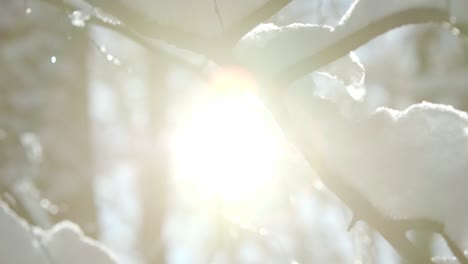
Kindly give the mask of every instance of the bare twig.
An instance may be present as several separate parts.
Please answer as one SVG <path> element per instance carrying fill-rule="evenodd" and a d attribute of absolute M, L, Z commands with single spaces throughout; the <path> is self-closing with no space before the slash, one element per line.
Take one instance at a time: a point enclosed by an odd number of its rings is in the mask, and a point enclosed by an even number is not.
<path fill-rule="evenodd" d="M 225 32 L 225 26 L 223 20 L 218 4 L 217 0 L 213 0 L 214 8 L 214 10 L 221 26 L 223 31 L 224 34 Z"/>

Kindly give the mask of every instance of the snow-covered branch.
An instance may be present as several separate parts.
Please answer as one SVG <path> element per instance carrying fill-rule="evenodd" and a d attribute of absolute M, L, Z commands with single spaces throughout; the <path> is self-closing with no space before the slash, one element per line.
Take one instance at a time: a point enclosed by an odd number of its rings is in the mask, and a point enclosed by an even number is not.
<path fill-rule="evenodd" d="M 285 6 L 293 0 L 270 0 L 265 3 L 260 7 L 243 20 L 237 25 L 236 25 L 234 29 L 228 32 L 228 36 L 234 40 L 233 44 L 235 43 L 246 34 L 258 25 L 271 17 L 275 14 Z"/>
<path fill-rule="evenodd" d="M 250 33 L 241 40 L 236 48 L 237 57 L 242 62 L 248 65 L 250 69 L 268 76 L 274 76 L 272 83 L 286 85 L 299 78 L 345 55 L 351 51 L 363 45 L 372 39 L 390 30 L 409 24 L 449 22 L 450 13 L 446 2 L 437 0 L 429 1 L 414 0 L 410 1 L 383 1 L 361 0 L 354 3 L 343 18 L 339 25 L 335 27 L 324 27 L 319 25 L 299 24 L 293 24 L 285 27 L 265 26 Z"/>
<path fill-rule="evenodd" d="M 384 108 L 369 116 L 356 121 L 349 121 L 344 118 L 333 103 L 318 98 L 308 97 L 308 105 L 296 106 L 291 110 L 293 115 L 288 123 L 282 125 L 292 128 L 292 134 L 297 146 L 320 176 L 325 185 L 353 210 L 354 216 L 353 223 L 362 219 L 375 229 L 404 257 L 416 263 L 431 263 L 430 257 L 421 255 L 406 236 L 407 231 L 419 230 L 441 234 L 460 263 L 468 263 L 461 249 L 467 246 L 462 239 L 466 233 L 467 212 L 463 209 L 466 198 L 466 182 L 468 139 L 467 135 L 468 123 L 467 114 L 447 106 L 424 103 L 412 106 L 404 111 L 391 110 Z"/>
<path fill-rule="evenodd" d="M 337 161 L 332 154 L 327 159 L 320 147 L 329 148 L 327 141 L 320 142 L 330 136 L 330 142 L 335 142 L 341 151 L 347 147 L 342 144 L 343 135 L 338 133 L 346 133 L 354 143 L 354 137 L 360 133 L 345 127 L 327 127 L 327 131 L 317 132 L 317 119 L 327 124 L 333 119 L 324 113 L 334 108 L 312 100 L 307 104 L 323 106 L 307 111 L 318 115 L 314 117 L 290 117 L 283 105 L 283 90 L 293 81 L 343 56 L 374 38 L 392 29 L 408 24 L 439 22 L 448 22 L 451 14 L 445 1 L 417 1 L 383 3 L 379 1 L 356 1 L 339 25 L 335 28 L 312 25 L 295 24 L 285 27 L 277 27 L 273 25 L 266 25 L 253 31 L 242 40 L 236 48 L 238 58 L 249 66 L 249 68 L 267 79 L 269 89 L 266 100 L 276 119 L 287 132 L 329 189 L 354 211 L 355 220 L 362 219 L 378 231 L 401 255 L 415 263 L 432 263 L 430 256 L 422 256 L 406 236 L 408 230 L 422 230 L 442 234 L 451 250 L 461 263 L 468 263 L 461 249 L 462 245 L 453 237 L 455 233 L 450 231 L 450 224 L 443 220 L 425 215 L 400 215 L 394 218 L 395 214 L 387 214 L 382 211 L 382 205 L 369 198 L 363 190 L 354 185 L 352 179 L 346 179 L 347 175 L 360 180 L 362 168 L 358 168 L 337 172 L 335 164 L 328 164 L 326 160 Z M 383 168 L 383 164 L 366 161 L 352 163 L 359 167 Z M 376 170 L 368 175 L 375 178 L 383 189 L 388 186 L 380 175 L 380 170 Z M 391 179 L 397 177 L 416 177 L 421 171 L 414 170 L 403 174 L 385 175 Z M 376 144 L 376 149 L 363 151 L 366 155 L 375 156 L 380 146 Z M 393 189 L 391 193 L 384 196 L 394 196 L 401 191 Z M 455 171 L 450 177 L 457 178 L 462 177 Z M 315 122 L 309 128 L 303 121 Z M 393 152 L 396 157 L 407 150 Z M 361 149 L 361 145 L 357 145 L 349 150 Z M 431 170 L 430 164 L 438 164 L 432 160 L 426 169 Z M 363 155 L 354 153 L 349 155 L 359 157 Z M 295 118 L 300 124 L 291 124 Z M 395 168 L 408 167 L 395 164 Z M 445 197 L 439 197 L 437 201 L 444 201 Z M 451 193 L 450 189 L 439 193 Z M 419 197 L 423 202 L 427 203 L 427 199 Z M 461 226 L 457 226 L 452 230 L 460 230 Z M 439 180 L 448 176 L 441 174 Z M 431 111 L 432 107 L 428 107 L 427 115 Z M 342 120 L 334 124 L 347 123 Z M 364 141 L 372 138 L 368 134 Z M 334 152 L 338 156 L 345 152 Z M 466 143 L 459 144 L 466 149 Z M 446 204 L 440 207 L 452 208 Z M 443 132 L 433 132 L 438 136 Z M 409 135 L 399 135 L 404 139 Z M 315 137 L 319 142 L 311 142 Z M 373 143 L 386 142 L 382 140 Z M 464 173 L 466 169 L 458 170 Z M 428 203 L 434 205 L 434 201 Z M 419 193 L 416 189 L 415 194 Z"/>
<path fill-rule="evenodd" d="M 70 17 L 72 23 L 82 23 L 83 26 L 88 23 L 103 27 L 116 32 L 134 41 L 153 54 L 160 60 L 179 65 L 192 72 L 199 77 L 206 78 L 206 74 L 200 65 L 196 64 L 176 53 L 168 47 L 167 47 L 162 44 L 147 38 L 120 21 L 120 19 L 115 18 L 100 10 L 90 5 L 86 2 L 81 0 L 71 1 L 73 0 L 40 0 L 50 4 L 65 12 L 67 12 Z M 80 22 L 74 21 L 72 16 L 78 13 L 73 13 L 73 11 L 80 12 L 81 20 Z"/>
<path fill-rule="evenodd" d="M 57 224 L 49 230 L 43 230 L 39 228 L 31 226 L 21 219 L 0 200 L 0 232 L 5 239 L 0 240 L 0 263 L 17 263 L 21 264 L 36 263 L 40 264 L 85 263 L 113 264 L 118 262 L 114 256 L 105 248 L 97 242 L 85 236 L 78 226 L 70 222 L 64 222 Z"/>
<path fill-rule="evenodd" d="M 130 5 L 123 4 L 121 1 L 108 1 L 90 0 L 85 2 L 87 2 L 95 8 L 98 8 L 117 18 L 132 31 L 137 32 L 142 36 L 166 41 L 180 49 L 185 49 L 204 54 L 210 53 L 207 44 L 216 40 L 177 27 L 176 25 L 164 24 L 160 23 L 157 19 L 150 20 Z"/>

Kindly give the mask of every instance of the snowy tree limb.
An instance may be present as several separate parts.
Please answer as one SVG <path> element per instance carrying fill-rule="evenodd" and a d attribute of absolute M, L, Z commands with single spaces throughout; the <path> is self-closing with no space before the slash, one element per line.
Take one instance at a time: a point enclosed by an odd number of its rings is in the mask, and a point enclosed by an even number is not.
<path fill-rule="evenodd" d="M 270 98 L 270 109 L 280 126 L 284 129 L 286 134 L 293 143 L 304 156 L 307 161 L 319 176 L 324 185 L 352 210 L 353 214 L 353 219 L 350 225 L 354 225 L 356 221 L 364 221 L 383 236 L 398 253 L 404 258 L 414 263 L 432 263 L 430 256 L 423 256 L 406 237 L 406 232 L 411 229 L 420 230 L 440 231 L 444 228 L 440 224 L 425 220 L 393 220 L 388 218 L 384 215 L 367 199 L 357 190 L 345 182 L 342 178 L 332 174 L 324 165 L 320 157 L 320 155 L 310 142 L 311 138 L 315 135 L 311 134 L 302 127 L 294 127 L 289 120 L 286 109 L 277 105 L 283 105 L 280 101 Z"/>
<path fill-rule="evenodd" d="M 90 16 L 89 20 L 86 22 L 112 30 L 134 41 L 147 50 L 151 52 L 160 59 L 173 64 L 179 65 L 199 76 L 204 79 L 208 79 L 207 75 L 201 66 L 193 63 L 182 57 L 171 53 L 163 48 L 160 44 L 154 42 L 130 28 L 127 25 L 119 23 L 110 23 L 100 18 L 94 16 Z M 82 7 L 65 0 L 41 0 L 58 8 L 59 10 L 63 10 L 69 12 L 82 8 Z M 88 7 L 92 8 L 94 7 L 90 6 Z"/>
<path fill-rule="evenodd" d="M 141 43 L 142 39 L 157 39 L 165 42 L 178 48 L 187 50 L 201 54 L 215 61 L 220 64 L 231 63 L 232 59 L 230 55 L 232 48 L 241 37 L 257 25 L 272 16 L 282 8 L 288 4 L 292 0 L 275 0 L 267 1 L 258 8 L 254 10 L 237 24 L 231 26 L 223 35 L 218 37 L 206 36 L 178 28 L 172 25 L 163 25 L 147 18 L 143 14 L 127 5 L 114 1 L 86 0 L 44 0 L 62 9 L 69 10 L 79 9 L 83 6 L 94 9 L 103 10 L 108 14 L 118 19 L 121 25 L 117 26 L 109 25 L 105 22 L 94 19 L 90 22 L 118 31 L 132 39 L 136 38 L 137 42 Z"/>
<path fill-rule="evenodd" d="M 305 75 L 343 56 L 378 36 L 388 31 L 405 25 L 412 24 L 449 22 L 450 16 L 446 2 L 437 0 L 431 1 L 412 0 L 407 2 L 395 1 L 384 2 L 378 1 L 360 0 L 354 4 L 337 27 L 324 27 L 319 25 L 295 24 L 284 27 L 266 26 L 259 30 L 251 32 L 240 41 L 235 50 L 235 55 L 241 63 L 245 63 L 252 71 L 267 76 L 275 76 L 272 82 L 277 83 L 281 87 L 285 86 Z"/>
<path fill-rule="evenodd" d="M 292 128 L 293 139 L 300 140 L 295 143 L 304 154 L 311 165 L 317 171 L 325 185 L 353 210 L 356 218 L 364 220 L 376 230 L 404 257 L 416 263 L 432 263 L 429 256 L 420 255 L 411 242 L 406 237 L 406 232 L 410 230 L 423 230 L 441 234 L 446 241 L 448 246 L 461 263 L 468 263 L 462 252 L 445 233 L 442 225 L 432 221 L 422 220 L 398 220 L 390 219 L 384 215 L 360 193 L 351 186 L 346 184 L 339 178 L 332 175 L 317 159 L 307 142 L 308 135 L 301 134 L 302 127 Z M 301 60 L 292 67 L 285 67 L 284 71 L 269 75 L 273 77 L 268 83 L 268 87 L 285 87 L 298 78 L 327 64 L 339 58 L 376 37 L 392 29 L 408 24 L 449 21 L 449 16 L 447 10 L 443 8 L 424 8 L 419 7 L 402 10 L 384 17 L 379 17 L 373 21 L 367 21 L 360 26 L 353 25 L 354 30 L 348 32 L 346 25 L 338 26 L 330 35 L 331 41 L 321 49 L 316 50 L 312 55 Z M 286 114 L 280 98 L 283 98 L 282 92 L 269 90 L 267 101 L 281 127 L 286 128 L 291 127 Z"/>
<path fill-rule="evenodd" d="M 221 38 L 209 38 L 177 28 L 173 26 L 164 26 L 144 18 L 140 13 L 132 9 L 127 6 L 114 1 L 113 2 L 96 0 L 88 0 L 89 3 L 119 18 L 126 24 L 135 30 L 148 37 L 160 39 L 166 41 L 179 48 L 186 49 L 207 55 L 212 58 L 217 58 L 214 56 L 213 48 L 220 49 L 219 52 L 224 52 L 229 51 L 240 38 L 256 26 L 274 15 L 281 9 L 293 0 L 273 0 L 267 1 L 261 6 L 252 12 L 245 18 L 241 20 L 238 24 L 232 26 L 225 32 Z"/>
<path fill-rule="evenodd" d="M 375 21 L 370 21 L 356 31 L 348 32 L 345 26 L 336 28 L 330 35 L 330 39 L 336 39 L 324 48 L 315 52 L 306 58 L 304 58 L 288 69 L 284 71 L 278 76 L 277 81 L 284 83 L 288 83 L 337 59 L 358 48 L 369 41 L 382 34 L 393 29 L 406 25 L 411 24 L 432 23 L 449 21 L 448 13 L 444 10 L 432 8 L 414 8 L 396 13 L 384 18 L 380 18 Z"/>
<path fill-rule="evenodd" d="M 36 227 L 31 226 L 23 219 L 18 216 L 0 200 L 0 231 L 4 238 L 9 238 L 0 240 L 0 263 L 19 263 L 23 264 L 32 263 L 44 264 L 79 263 L 92 263 L 113 264 L 118 262 L 115 257 L 109 250 L 99 243 L 85 236 L 80 228 L 76 225 L 70 222 L 62 222 L 57 224 L 46 230 Z"/>
<path fill-rule="evenodd" d="M 233 44 L 237 42 L 240 38 L 257 26 L 259 24 L 265 21 L 271 17 L 275 14 L 285 6 L 293 0 L 271 0 L 264 5 L 260 8 L 255 11 L 245 19 L 244 18 L 243 22 L 236 26 L 235 29 L 230 31 L 228 35 L 232 40 Z"/>
<path fill-rule="evenodd" d="M 329 108 L 320 101 L 311 101 L 312 105 L 321 104 L 312 108 L 320 112 L 310 115 L 309 117 L 310 122 L 319 122 L 315 125 L 305 125 L 304 119 L 300 117 L 294 122 L 287 120 L 277 120 L 287 133 L 289 137 L 301 152 L 320 177 L 325 186 L 341 199 L 352 211 L 354 215 L 351 223 L 353 224 L 358 220 L 363 220 L 382 235 L 394 248 L 400 255 L 414 263 L 432 263 L 430 256 L 423 256 L 406 237 L 407 232 L 412 230 L 429 232 L 441 234 L 448 246 L 461 263 L 468 263 L 463 253 L 454 241 L 447 235 L 446 226 L 432 219 L 408 218 L 393 218 L 384 212 L 386 207 L 382 208 L 371 201 L 369 197 L 356 188 L 357 184 L 352 185 L 348 181 L 350 177 L 346 177 L 333 173 L 327 164 L 329 160 L 325 161 L 322 150 L 317 149 L 323 142 L 325 150 L 329 148 L 330 141 L 338 140 L 340 132 L 331 132 L 322 128 L 324 120 L 320 121 L 318 116 L 323 115 L 325 120 L 329 120 L 332 115 Z M 351 155 L 362 156 L 362 152 L 353 151 L 349 145 L 343 145 L 342 140 L 335 145 L 344 152 L 348 151 Z M 364 181 L 374 176 L 368 174 L 362 175 L 347 167 L 346 172 L 357 177 L 363 177 Z M 345 125 L 339 129 L 341 133 L 358 136 L 356 131 Z M 274 107 L 274 117 L 288 115 L 280 108 Z M 357 141 L 354 146 L 364 148 L 364 152 L 369 150 Z M 424 196 L 427 202 L 431 203 L 424 194 L 416 190 L 412 191 Z M 376 182 L 385 185 L 384 177 Z M 460 174 L 446 176 L 456 179 Z M 323 133 L 334 133 L 327 137 L 323 137 Z M 404 174 L 396 177 L 412 177 Z M 437 141 L 437 133 L 432 138 Z M 350 140 L 354 141 L 358 140 L 350 136 Z M 412 201 L 403 201 L 401 203 L 412 203 Z M 338 157 L 330 155 L 331 160 Z M 427 144 L 436 144 L 436 142 L 427 142 Z M 404 136 L 400 133 L 394 137 Z M 375 185 L 368 183 L 370 188 Z M 366 164 L 359 164 L 358 166 L 366 166 Z M 436 210 L 429 205 L 430 210 Z M 454 226 L 448 226 L 452 231 Z M 363 160 L 358 157 L 355 161 Z M 387 133 L 398 132 L 392 130 Z M 424 156 L 420 158 L 425 162 Z M 363 138 L 368 138 L 366 133 Z M 431 112 L 425 112 L 429 116 Z M 415 187 L 410 184 L 410 188 Z M 332 169 L 336 171 L 337 167 Z"/>
<path fill-rule="evenodd" d="M 119 1 L 110 1 L 88 0 L 87 2 L 93 6 L 100 9 L 113 16 L 118 18 L 124 24 L 129 28 L 138 33 L 146 37 L 163 40 L 181 49 L 185 49 L 202 54 L 209 54 L 213 52 L 208 44 L 211 42 L 218 42 L 222 40 L 208 39 L 194 33 L 185 31 L 170 25 L 162 25 L 147 19 L 140 13 L 131 7 L 123 4 Z"/>

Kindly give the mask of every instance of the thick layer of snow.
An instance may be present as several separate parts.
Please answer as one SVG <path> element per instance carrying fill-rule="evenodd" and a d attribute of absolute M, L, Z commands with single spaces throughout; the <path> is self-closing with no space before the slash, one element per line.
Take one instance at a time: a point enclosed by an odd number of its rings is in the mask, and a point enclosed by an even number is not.
<path fill-rule="evenodd" d="M 365 71 L 362 65 L 351 52 L 351 55 L 340 59 L 320 69 L 320 71 L 309 74 L 294 82 L 287 90 L 296 92 L 292 94 L 300 93 L 300 97 L 292 100 L 294 107 L 300 109 L 309 103 L 309 96 L 315 96 L 325 98 L 334 102 L 338 105 L 339 112 L 348 117 L 357 115 L 356 110 L 363 111 L 354 107 L 357 101 L 362 101 L 366 93 L 366 89 L 364 85 Z"/>
<path fill-rule="evenodd" d="M 333 28 L 328 26 L 322 26 L 296 23 L 283 27 L 279 27 L 272 24 L 261 24 L 242 38 L 234 49 L 234 53 L 238 60 L 253 70 L 263 73 L 276 73 L 288 68 L 288 67 L 326 47 L 331 43 L 330 39 Z"/>
<path fill-rule="evenodd" d="M 63 222 L 56 225 L 51 229 L 46 231 L 40 235 L 41 242 L 49 255 L 49 258 L 53 260 L 53 263 L 94 263 L 105 264 L 107 263 L 112 264 L 117 262 L 106 249 L 97 242 L 85 236 L 81 230 L 76 224 L 69 222 Z"/>
<path fill-rule="evenodd" d="M 424 103 L 414 105 L 403 111 L 381 108 L 371 115 L 356 121 L 349 121 L 343 118 L 334 105 L 321 99 L 308 97 L 308 100 L 301 98 L 303 103 L 302 107 L 295 106 L 290 108 L 293 115 L 293 120 L 297 120 L 297 127 L 308 131 L 303 136 L 308 138 L 309 144 L 315 148 L 320 158 L 331 172 L 352 185 L 373 203 L 386 215 L 393 218 L 428 218 L 444 224 L 446 232 L 462 248 L 468 248 L 468 210 L 466 206 L 468 199 L 468 115 L 449 106 Z"/>
<path fill-rule="evenodd" d="M 448 8 L 448 2 L 437 0 L 384 1 L 366 0 L 357 0 L 350 7 L 339 23 L 336 28 L 331 26 L 295 23 L 284 27 L 279 27 L 272 24 L 262 24 L 247 34 L 239 41 L 234 50 L 235 57 L 252 70 L 260 73 L 274 75 L 281 72 L 331 46 L 336 43 L 374 23 L 387 17 L 395 14 L 416 8 L 423 9 L 431 9 L 438 10 L 449 13 Z M 401 23 L 396 20 L 395 24 Z"/>
<path fill-rule="evenodd" d="M 76 264 L 83 263 L 112 264 L 117 262 L 110 252 L 103 248 L 100 244 L 85 236 L 78 226 L 70 222 L 63 222 L 56 225 L 49 230 L 42 230 L 28 225 L 24 220 L 20 218 L 0 200 L 0 263 L 30 264 L 31 263 L 43 264 L 58 263 Z"/>
<path fill-rule="evenodd" d="M 23 220 L 16 215 L 0 201 L 0 232 L 1 236 L 0 243 L 0 263 L 11 263 L 26 264 L 33 263 L 44 264 L 48 263 L 48 259 L 42 250 L 41 244 L 33 234 L 31 227 Z"/>

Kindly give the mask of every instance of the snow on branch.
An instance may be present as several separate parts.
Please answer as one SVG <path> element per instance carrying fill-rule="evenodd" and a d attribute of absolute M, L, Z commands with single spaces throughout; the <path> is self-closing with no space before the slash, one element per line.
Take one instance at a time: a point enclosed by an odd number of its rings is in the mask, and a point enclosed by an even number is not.
<path fill-rule="evenodd" d="M 180 28 L 175 25 L 159 23 L 157 19 L 150 19 L 135 8 L 136 3 L 130 4 L 124 4 L 120 1 L 85 1 L 94 7 L 104 11 L 109 14 L 117 18 L 131 30 L 143 36 L 163 40 L 182 49 L 186 49 L 204 54 L 207 52 L 207 45 L 208 41 L 205 37 L 193 32 Z M 154 8 L 153 12 L 158 14 L 158 9 Z M 183 21 L 189 25 L 191 21 Z"/>
<path fill-rule="evenodd" d="M 468 241 L 464 240 L 467 234 L 468 211 L 466 209 L 468 178 L 466 174 L 468 170 L 468 114 L 457 110 L 450 106 L 424 103 L 414 105 L 403 111 L 381 108 L 371 115 L 357 120 L 348 120 L 343 117 L 333 103 L 317 98 L 308 98 L 307 104 L 293 109 L 289 125 L 294 127 L 296 144 L 320 176 L 325 185 L 339 197 L 353 210 L 354 216 L 353 225 L 355 221 L 362 219 L 374 228 L 403 256 L 418 263 L 431 263 L 429 256 L 418 255 L 418 251 L 406 237 L 406 232 L 410 230 L 422 230 L 441 234 L 460 263 L 468 263 L 461 249 L 468 248 Z M 308 124 L 303 120 L 309 120 Z"/>
<path fill-rule="evenodd" d="M 234 29 L 230 31 L 228 35 L 236 42 L 243 36 L 254 28 L 261 23 L 267 20 L 292 1 L 293 0 L 269 0 L 262 6 L 256 10 L 240 22 Z"/>
<path fill-rule="evenodd" d="M 114 256 L 105 248 L 97 242 L 85 236 L 78 226 L 70 222 L 64 222 L 57 224 L 49 230 L 43 230 L 36 227 L 32 227 L 19 217 L 0 200 L 0 232 L 5 239 L 0 240 L 0 263 L 10 263 L 27 264 L 31 263 L 44 264 L 71 264 L 86 263 L 113 264 L 118 262 Z"/>
<path fill-rule="evenodd" d="M 378 231 L 402 256 L 415 263 L 432 263 L 430 256 L 422 256 L 406 236 L 408 230 L 423 230 L 442 234 L 451 250 L 461 263 L 468 263 L 461 249 L 466 247 L 461 238 L 460 230 L 464 230 L 463 223 L 467 222 L 462 203 L 467 197 L 459 197 L 465 193 L 461 186 L 467 186 L 466 168 L 468 153 L 466 115 L 449 107 L 421 104 L 402 112 L 384 110 L 380 111 L 404 117 L 393 121 L 394 126 L 387 125 L 382 128 L 374 124 L 384 122 L 385 118 L 376 118 L 379 114 L 356 123 L 350 122 L 341 117 L 335 107 L 321 101 L 309 100 L 306 105 L 314 108 L 300 114 L 296 113 L 291 115 L 283 105 L 284 93 L 277 90 L 284 90 L 293 81 L 328 64 L 389 30 L 408 24 L 439 22 L 448 22 L 450 12 L 446 1 L 380 1 L 363 0 L 355 2 L 338 26 L 332 28 L 314 25 L 294 24 L 283 28 L 272 25 L 262 25 L 243 38 L 235 49 L 235 56 L 252 70 L 266 79 L 271 89 L 266 101 L 275 118 L 318 173 L 325 185 L 353 210 L 355 221 L 362 219 Z M 407 126 L 407 131 L 397 124 L 410 119 L 422 127 Z M 390 210 L 392 203 L 409 207 L 403 210 Z M 406 139 L 405 144 L 387 143 L 390 139 Z M 375 197 L 369 195 L 375 185 L 379 185 L 382 192 L 375 192 Z M 425 142 L 414 140 L 421 133 L 428 138 Z M 383 147 L 401 147 L 392 151 L 379 151 Z M 437 174 L 438 181 L 431 183 L 430 174 Z M 417 206 L 425 205 L 424 209 L 412 211 L 411 206 Z M 456 189 L 455 196 L 446 201 L 446 196 Z M 442 188 L 436 197 L 431 196 L 437 187 Z M 417 160 L 413 163 L 401 157 Z M 458 124 L 451 130 L 451 122 Z M 382 203 L 382 196 L 390 204 Z M 419 132 L 411 134 L 412 128 Z M 391 138 L 376 138 L 395 135 Z M 455 152 L 449 153 L 451 146 Z M 386 189 L 389 184 L 393 184 L 390 189 Z M 400 159 L 397 163 L 393 158 Z M 442 142 L 450 143 L 444 146 Z M 451 201 L 455 204 L 445 204 Z"/>
<path fill-rule="evenodd" d="M 214 60 L 223 61 L 223 57 L 228 54 L 238 39 L 257 25 L 272 16 L 292 0 L 243 0 L 239 1 L 221 0 L 206 1 L 188 0 L 159 1 L 143 4 L 139 1 L 133 2 L 117 1 L 79 0 L 86 3 L 115 17 L 133 31 L 147 38 L 158 39 L 164 41 L 178 48 L 188 50 L 202 54 Z M 75 2 L 78 0 L 66 0 Z"/>
<path fill-rule="evenodd" d="M 254 70 L 269 76 L 275 76 L 273 82 L 287 84 L 343 56 L 374 38 L 390 30 L 404 25 L 411 24 L 449 21 L 449 12 L 447 2 L 438 0 L 425 1 L 421 0 L 401 1 L 387 1 L 362 0 L 354 2 L 337 27 L 303 24 L 294 24 L 284 27 L 262 26 L 260 30 L 254 30 L 244 37 L 236 46 L 235 53 L 239 60 Z M 250 56 L 257 53 L 255 57 Z"/>
<path fill-rule="evenodd" d="M 138 3 L 125 4 L 119 1 L 77 0 L 42 0 L 68 12 L 72 24 L 79 27 L 84 27 L 87 22 L 104 27 L 117 32 L 133 40 L 154 53 L 160 58 L 183 66 L 198 75 L 205 76 L 199 65 L 195 65 L 175 54 L 173 47 L 201 54 L 218 63 L 228 63 L 232 60 L 230 55 L 233 47 L 239 38 L 258 24 L 270 17 L 292 0 L 246 0 L 241 3 L 229 1 L 215 1 L 219 9 L 215 14 L 211 1 L 210 6 L 206 6 L 206 2 L 200 3 L 194 3 L 184 0 L 155 2 L 154 5 L 163 4 L 162 8 L 152 8 L 155 14 L 149 15 L 136 8 Z M 228 28 L 220 34 L 212 34 L 214 30 L 209 30 L 205 33 L 192 29 L 199 27 L 206 31 L 206 27 L 200 27 L 206 25 L 212 26 L 220 23 L 218 16 L 214 22 L 211 16 L 220 15 L 223 21 L 228 22 Z M 172 21 L 174 13 L 180 16 L 180 11 L 189 11 L 194 17 L 187 15 L 182 17 L 178 20 Z M 187 8 L 187 5 L 195 5 L 198 12 L 194 12 L 191 8 Z M 206 21 L 198 21 L 207 17 L 212 20 Z"/>
<path fill-rule="evenodd" d="M 171 48 L 156 41 L 152 41 L 121 22 L 116 18 L 99 9 L 95 8 L 85 1 L 81 0 L 40 0 L 51 4 L 64 11 L 69 12 L 68 15 L 72 25 L 80 27 L 84 27 L 88 23 L 103 27 L 118 33 L 137 43 L 155 55 L 159 59 L 167 62 L 176 64 L 181 66 L 199 76 L 206 78 L 204 71 L 200 66 L 184 58 L 180 55 L 175 53 Z"/>
<path fill-rule="evenodd" d="M 331 142 L 325 154 L 327 167 L 333 168 L 335 173 L 341 175 L 351 184 L 371 201 L 384 213 L 394 218 L 425 218 L 444 224 L 445 230 L 460 248 L 468 248 L 468 241 L 462 241 L 468 234 L 468 212 L 465 208 L 465 202 L 468 198 L 466 190 L 468 183 L 468 115 L 449 106 L 426 103 L 421 103 L 410 107 L 403 111 L 399 111 L 381 107 L 370 117 L 355 124 L 346 124 L 346 135 L 337 135 L 340 140 Z M 335 135 L 341 131 L 332 131 Z"/>

